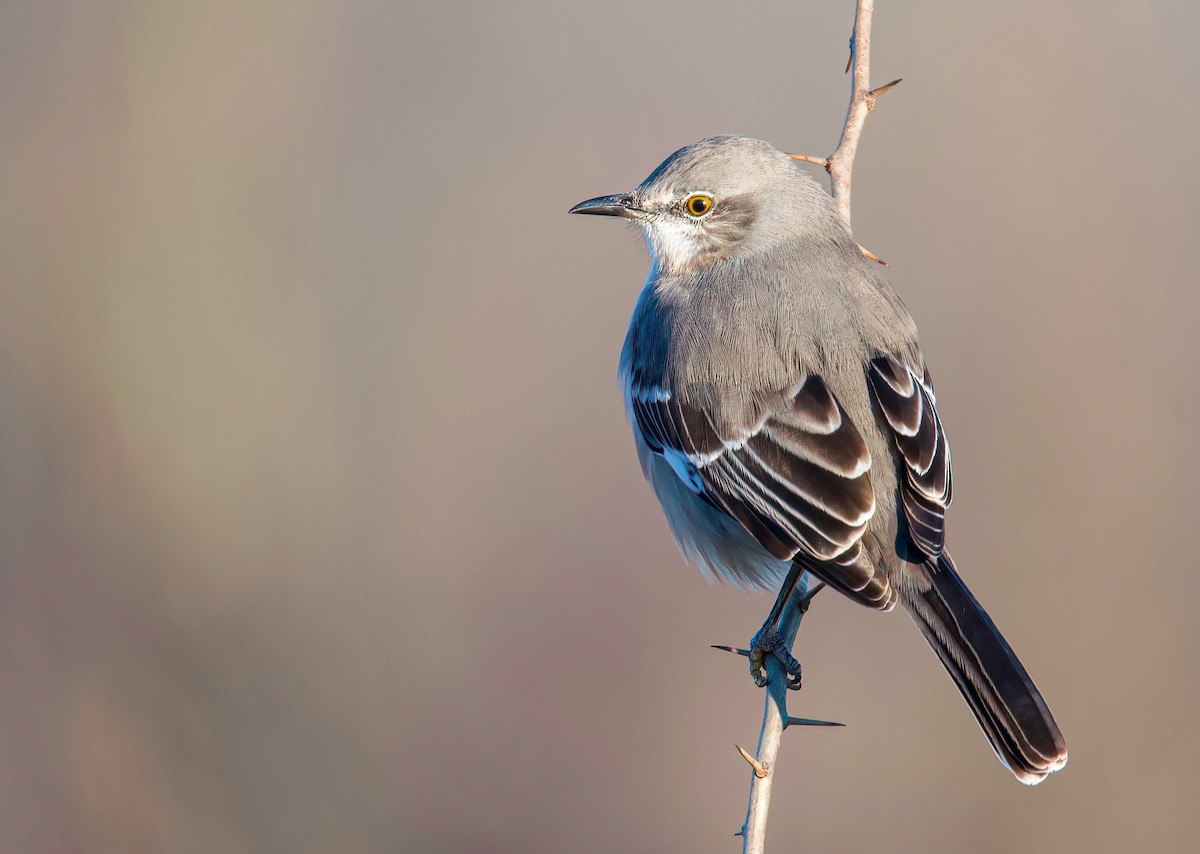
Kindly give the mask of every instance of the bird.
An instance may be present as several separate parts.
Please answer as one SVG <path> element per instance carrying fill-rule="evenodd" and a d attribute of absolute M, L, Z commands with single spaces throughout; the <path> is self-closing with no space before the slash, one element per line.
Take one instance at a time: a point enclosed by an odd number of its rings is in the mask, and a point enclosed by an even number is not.
<path fill-rule="evenodd" d="M 760 663 L 764 652 L 777 655 L 791 675 L 801 670 L 775 632 L 781 607 L 805 572 L 864 606 L 886 611 L 901 603 L 949 673 L 1002 764 L 1022 783 L 1036 785 L 1067 762 L 1066 742 L 1043 696 L 1003 636 L 961 578 L 945 544 L 945 521 L 953 493 L 950 450 L 913 318 L 876 264 L 864 256 L 831 196 L 793 157 L 763 141 L 735 134 L 701 139 L 674 152 L 632 191 L 589 199 L 572 207 L 568 213 L 625 218 L 643 230 L 652 266 L 635 306 L 619 361 L 619 377 L 640 463 L 684 557 L 708 575 L 746 589 L 779 590 L 774 609 L 751 643 Z"/>

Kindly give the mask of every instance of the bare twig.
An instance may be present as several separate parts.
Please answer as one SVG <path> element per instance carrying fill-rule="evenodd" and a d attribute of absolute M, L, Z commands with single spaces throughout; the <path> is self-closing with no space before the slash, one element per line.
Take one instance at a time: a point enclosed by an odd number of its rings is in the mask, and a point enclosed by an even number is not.
<path fill-rule="evenodd" d="M 873 12 L 874 0 L 858 0 L 854 30 L 851 43 L 852 88 L 849 106 L 841 137 L 837 149 L 828 159 L 828 170 L 831 176 L 832 193 L 847 225 L 851 224 L 851 181 L 853 165 L 866 115 L 874 107 L 875 99 L 900 81 L 893 81 L 875 91 L 871 90 L 869 81 L 870 31 Z"/>
<path fill-rule="evenodd" d="M 792 717 L 787 712 L 788 685 L 787 674 L 777 656 L 769 655 L 764 659 L 769 680 L 766 690 L 763 721 L 756 756 L 752 757 L 739 746 L 738 750 L 753 767 L 746 821 L 737 835 L 743 836 L 743 854 L 763 854 L 765 843 L 765 832 L 777 757 L 784 730 L 792 726 L 841 726 L 832 722 Z M 850 44 L 851 56 L 846 70 L 853 70 L 851 98 L 838 148 L 827 159 L 793 154 L 793 158 L 824 166 L 830 174 L 832 194 L 848 227 L 851 222 L 851 176 L 858 145 L 867 114 L 874 108 L 876 99 L 901 81 L 895 80 L 873 91 L 869 82 L 870 33 L 874 0 L 857 0 L 856 18 Z M 777 629 L 786 649 L 791 650 L 809 601 L 825 585 L 818 585 L 810 592 L 806 591 L 808 575 L 804 574 L 785 605 Z M 865 256 L 881 263 L 886 263 L 863 248 Z M 749 652 L 725 647 L 730 651 L 745 654 Z"/>

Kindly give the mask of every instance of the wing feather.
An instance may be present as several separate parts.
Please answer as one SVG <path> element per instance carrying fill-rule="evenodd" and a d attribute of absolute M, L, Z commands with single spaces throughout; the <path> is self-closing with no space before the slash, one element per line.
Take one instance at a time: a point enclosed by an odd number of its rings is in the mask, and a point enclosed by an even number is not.
<path fill-rule="evenodd" d="M 649 449 L 665 457 L 680 478 L 709 502 L 727 512 L 776 557 L 788 560 L 801 552 L 823 562 L 859 555 L 858 543 L 876 507 L 870 479 L 871 456 L 864 439 L 821 377 L 813 374 L 783 392 L 757 396 L 753 406 L 719 430 L 709 409 L 657 386 L 634 383 L 629 392 L 631 414 Z M 847 581 L 862 586 L 868 579 L 855 577 Z"/>
<path fill-rule="evenodd" d="M 929 372 L 912 356 L 890 355 L 873 359 L 868 369 L 868 377 L 878 405 L 892 431 L 896 446 L 903 460 L 905 476 L 901 489 L 903 503 L 911 537 L 920 550 L 934 559 L 942 554 L 945 537 L 945 513 L 952 499 L 952 477 L 949 445 L 935 406 L 935 397 Z"/>

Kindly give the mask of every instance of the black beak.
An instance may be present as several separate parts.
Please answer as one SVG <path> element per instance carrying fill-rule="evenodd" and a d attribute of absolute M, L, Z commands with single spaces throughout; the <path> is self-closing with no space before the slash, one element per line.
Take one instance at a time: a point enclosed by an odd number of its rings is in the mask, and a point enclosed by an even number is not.
<path fill-rule="evenodd" d="M 569 210 L 569 214 L 584 214 L 636 218 L 643 212 L 632 206 L 633 200 L 629 194 L 617 194 L 595 198 L 579 203 Z"/>

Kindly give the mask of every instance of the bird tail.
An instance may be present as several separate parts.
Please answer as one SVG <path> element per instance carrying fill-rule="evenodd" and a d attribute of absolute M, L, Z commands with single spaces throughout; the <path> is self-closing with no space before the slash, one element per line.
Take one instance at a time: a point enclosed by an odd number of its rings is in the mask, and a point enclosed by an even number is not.
<path fill-rule="evenodd" d="M 1023 784 L 1034 785 L 1067 763 L 1067 751 L 1064 739 L 1043 697 L 1007 642 L 958 575 L 948 554 L 942 553 L 935 571 L 930 572 L 932 587 L 926 591 L 904 590 L 901 596 L 909 612 L 955 682 L 1000 760 Z"/>

